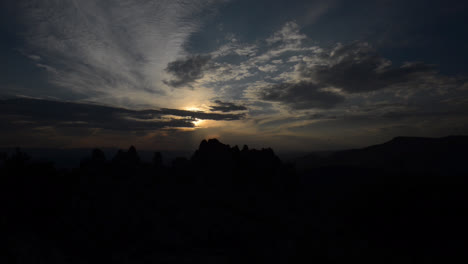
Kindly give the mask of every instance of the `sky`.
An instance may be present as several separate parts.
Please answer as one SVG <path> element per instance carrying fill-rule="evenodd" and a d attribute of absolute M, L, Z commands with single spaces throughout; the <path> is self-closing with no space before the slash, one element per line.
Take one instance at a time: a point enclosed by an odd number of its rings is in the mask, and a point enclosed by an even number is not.
<path fill-rule="evenodd" d="M 466 1 L 310 0 L 132 0 L 5 0 L 0 2 L 0 147 L 47 147 L 56 148 L 127 147 L 134 144 L 138 149 L 187 150 L 195 148 L 202 139 L 215 137 L 228 144 L 267 147 L 282 151 L 314 151 L 361 147 L 384 142 L 398 136 L 415 136 L 434 137 L 468 134 L 468 22 Z"/>

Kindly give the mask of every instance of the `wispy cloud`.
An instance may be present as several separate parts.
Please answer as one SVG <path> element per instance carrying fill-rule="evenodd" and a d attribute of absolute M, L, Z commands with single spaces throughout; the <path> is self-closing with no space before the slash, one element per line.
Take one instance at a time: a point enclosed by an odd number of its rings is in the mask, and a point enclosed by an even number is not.
<path fill-rule="evenodd" d="M 281 29 L 277 31 L 270 37 L 266 39 L 266 41 L 269 45 L 279 43 L 284 45 L 285 44 L 300 45 L 302 41 L 308 37 L 304 34 L 300 33 L 300 29 L 298 24 L 294 22 L 287 22 Z"/>
<path fill-rule="evenodd" d="M 54 0 L 48 1 L 31 0 L 23 2 L 25 20 L 29 28 L 26 37 L 30 54 L 38 54 L 30 57 L 33 61 L 42 58 L 39 67 L 56 70 L 48 70 L 51 83 L 77 93 L 84 94 L 91 98 L 109 98 L 124 97 L 146 103 L 156 100 L 171 91 L 161 83 L 167 77 L 164 70 L 169 62 L 184 54 L 183 45 L 189 36 L 200 28 L 201 22 L 198 14 L 220 1 L 210 0 L 182 1 L 135 1 L 123 0 L 117 1 L 105 0 L 101 1 L 85 0 Z"/>

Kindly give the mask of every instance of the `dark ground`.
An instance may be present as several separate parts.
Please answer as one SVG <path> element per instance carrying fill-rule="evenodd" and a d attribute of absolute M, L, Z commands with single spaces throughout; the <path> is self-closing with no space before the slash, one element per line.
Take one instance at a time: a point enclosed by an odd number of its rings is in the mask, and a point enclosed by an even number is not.
<path fill-rule="evenodd" d="M 204 141 L 190 159 L 176 158 L 169 166 L 164 163 L 161 155 L 155 153 L 152 163 L 142 162 L 133 146 L 127 151 L 119 151 L 112 160 L 106 160 L 104 153 L 97 149 L 75 169 L 56 169 L 52 163 L 32 162 L 28 155 L 20 151 L 0 157 L 1 225 L 1 236 L 6 244 L 0 255 L 1 263 L 283 263 L 467 263 L 463 257 L 467 248 L 468 206 L 467 178 L 468 174 L 468 137 L 449 137 L 440 139 L 398 138 L 384 144 L 357 150 L 341 151 L 325 156 L 307 156 L 300 160 L 302 168 L 298 173 L 292 164 L 285 164 L 269 149 L 255 150 L 224 145 L 216 140 Z"/>

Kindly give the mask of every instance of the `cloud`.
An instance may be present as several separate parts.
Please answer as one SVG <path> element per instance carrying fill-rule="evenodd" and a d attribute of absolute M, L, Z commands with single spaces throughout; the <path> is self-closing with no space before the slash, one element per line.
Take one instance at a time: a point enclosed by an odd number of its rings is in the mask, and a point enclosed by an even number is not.
<path fill-rule="evenodd" d="M 240 111 L 247 110 L 247 108 L 245 106 L 241 105 L 237 105 L 233 103 L 220 101 L 221 100 L 217 100 L 215 101 L 216 105 L 212 106 L 210 106 L 210 110 L 213 111 L 227 112 Z"/>
<path fill-rule="evenodd" d="M 104 129 L 116 131 L 136 131 L 160 129 L 167 127 L 194 127 L 193 122 L 188 118 L 175 118 L 165 117 L 156 112 L 135 111 L 124 109 L 95 105 L 53 101 L 21 98 L 23 99 L 13 99 L 0 101 L 0 108 L 2 113 L 0 117 L 5 123 L 5 126 L 11 126 L 21 128 L 29 127 L 34 128 L 47 126 L 48 127 L 68 127 L 96 129 Z M 22 123 L 18 124 L 19 119 Z"/>
<path fill-rule="evenodd" d="M 204 71 L 208 68 L 211 57 L 207 56 L 196 55 L 184 59 L 178 60 L 168 63 L 166 71 L 174 76 L 175 80 L 164 81 L 164 83 L 171 86 L 176 88 L 185 86 L 189 86 L 197 80 L 202 78 L 204 75 Z"/>
<path fill-rule="evenodd" d="M 36 63 L 36 66 L 39 68 L 41 68 L 45 70 L 50 73 L 57 74 L 58 74 L 57 68 L 56 70 L 55 68 L 44 64 L 38 63 Z"/>
<path fill-rule="evenodd" d="M 212 57 L 213 58 L 217 58 L 226 56 L 230 55 L 247 56 L 254 56 L 258 51 L 258 46 L 254 44 L 249 44 L 241 43 L 236 39 L 235 39 L 230 42 L 221 46 L 214 51 L 210 53 Z"/>
<path fill-rule="evenodd" d="M 290 21 L 264 41 L 257 40 L 252 44 L 240 43 L 237 37 L 231 37 L 228 42 L 209 54 L 210 61 L 203 60 L 200 56 L 190 56 L 186 59 L 173 62 L 172 73 L 175 77 L 173 85 L 197 83 L 197 87 L 210 89 L 216 93 L 217 97 L 227 101 L 241 102 L 246 99 L 251 103 L 257 101 L 279 102 L 273 105 L 280 110 L 282 104 L 296 110 L 340 108 L 341 111 L 351 111 L 349 107 L 361 107 L 365 101 L 384 96 L 396 102 L 404 103 L 414 96 L 424 96 L 435 93 L 441 94 L 460 86 L 455 78 L 439 74 L 434 65 L 418 62 L 407 62 L 400 65 L 393 65 L 391 60 L 384 57 L 369 43 L 358 41 L 343 44 L 339 43 L 328 46 L 319 46 L 308 39 L 300 30 L 300 26 L 296 22 Z M 247 56 L 235 56 L 238 47 L 247 47 L 255 52 Z M 274 114 L 285 115 L 283 112 Z"/>
<path fill-rule="evenodd" d="M 76 103 L 23 98 L 0 100 L 0 120 L 2 120 L 3 128 L 13 129 L 31 127 L 29 128 L 46 127 L 70 127 L 96 129 L 105 129 L 115 131 L 148 131 L 157 130 L 165 128 L 190 128 L 194 127 L 194 122 L 199 119 L 223 121 L 237 120 L 241 119 L 245 116 L 241 114 L 223 114 L 199 112 L 174 109 L 144 110 L 134 110 L 90 104 Z"/>
<path fill-rule="evenodd" d="M 254 71 L 256 67 L 252 64 L 243 62 L 239 64 L 233 64 L 225 62 L 215 62 L 206 72 L 205 76 L 201 81 L 204 85 L 209 86 L 210 84 L 214 84 L 218 85 L 220 83 L 225 82 L 223 83 L 230 82 L 241 81 L 254 76 L 258 73 Z"/>
<path fill-rule="evenodd" d="M 344 97 L 334 92 L 325 90 L 313 83 L 302 81 L 297 83 L 284 83 L 272 85 L 264 89 L 259 92 L 260 99 L 268 101 L 274 101 L 283 103 L 294 109 L 298 109 L 325 108 L 323 109 L 331 108 L 344 101 Z"/>
<path fill-rule="evenodd" d="M 301 41 L 307 38 L 306 35 L 300 33 L 300 29 L 298 24 L 296 22 L 290 21 L 285 24 L 280 30 L 276 32 L 270 37 L 266 39 L 266 42 L 271 45 L 271 44 L 280 43 L 290 43 L 297 44 L 301 43 Z"/>
<path fill-rule="evenodd" d="M 92 101 L 116 107 L 60 102 L 40 102 L 1 103 L 0 126 L 14 131 L 20 127 L 35 129 L 53 128 L 86 129 L 100 129 L 119 132 L 126 136 L 135 132 L 182 130 L 193 127 L 195 119 L 208 119 L 225 122 L 204 122 L 221 126 L 230 133 L 244 133 L 247 126 L 255 134 L 264 120 L 281 120 L 284 124 L 273 123 L 267 132 L 261 130 L 260 137 L 264 137 L 266 132 L 276 135 L 301 136 L 288 128 L 312 124 L 316 125 L 303 133 L 308 135 L 316 131 L 320 123 L 337 122 L 329 131 L 341 131 L 343 119 L 354 121 L 362 117 L 369 117 L 362 122 L 371 123 L 378 119 L 400 118 L 406 114 L 432 113 L 429 108 L 438 108 L 443 112 L 452 113 L 450 106 L 434 106 L 439 100 L 446 100 L 448 105 L 459 104 L 466 107 L 467 81 L 459 85 L 455 77 L 439 74 L 434 66 L 421 62 L 410 62 L 398 65 L 382 55 L 370 44 L 358 41 L 340 44 L 308 38 L 300 28 L 320 19 L 333 5 L 321 0 L 305 4 L 302 9 L 306 17 L 295 16 L 296 20 L 285 23 L 267 38 L 259 39 L 265 32 L 250 31 L 243 35 L 235 35 L 223 30 L 230 38 L 217 38 L 208 26 L 202 36 L 213 36 L 205 46 L 207 38 L 192 35 L 202 29 L 203 15 L 212 11 L 216 1 L 183 1 L 74 0 L 18 0 L 24 3 L 25 11 L 20 19 L 29 30 L 19 35 L 26 36 L 27 45 L 21 48 L 23 54 L 47 76 L 50 83 L 60 87 L 55 94 L 41 93 L 46 98 L 50 95 L 63 99 Z M 188 107 L 206 108 L 207 112 L 187 111 Z M 145 106 L 151 110 L 128 110 L 133 106 Z M 11 87 L 15 94 L 33 94 Z M 189 50 L 206 53 L 188 54 Z M 220 45 L 213 50 L 206 50 L 213 45 Z M 415 117 L 421 120 L 427 119 L 423 115 Z M 196 127 L 196 133 L 201 133 L 203 129 Z M 184 87 L 197 89 L 170 89 Z"/>
<path fill-rule="evenodd" d="M 322 87 L 334 87 L 339 88 L 349 93 L 360 93 L 378 90 L 418 81 L 424 81 L 426 76 L 436 74 L 434 66 L 418 62 L 406 63 L 399 67 L 392 67 L 392 63 L 378 54 L 374 48 L 367 43 L 363 42 L 356 42 L 345 45 L 339 44 L 322 58 L 321 64 L 313 64 L 310 66 L 304 66 L 299 69 L 301 77 L 312 80 Z"/>
<path fill-rule="evenodd" d="M 382 92 L 388 98 L 409 100 L 410 97 L 417 96 L 421 98 L 449 93 L 450 89 L 460 87 L 465 79 L 440 75 L 434 65 L 418 62 L 406 62 L 399 66 L 393 66 L 391 61 L 383 57 L 369 43 L 356 41 L 348 44 L 337 44 L 329 48 L 311 47 L 304 46 L 301 51 L 296 51 L 283 60 L 291 66 L 282 68 L 280 73 L 268 76 L 267 81 L 274 81 L 280 83 L 272 83 L 249 89 L 254 90 L 260 100 L 279 102 L 288 106 L 293 109 L 315 109 L 319 108 L 330 109 L 342 103 L 346 107 L 350 107 L 350 103 L 361 105 L 370 96 L 369 92 L 381 92 L 379 96 L 384 96 Z M 265 63 L 259 66 L 259 70 L 268 68 L 271 64 Z M 263 54 L 271 53 L 270 50 Z"/>
<path fill-rule="evenodd" d="M 36 55 L 30 54 L 32 55 L 25 55 L 32 60 L 36 61 L 40 61 L 41 59 L 41 57 Z"/>
<path fill-rule="evenodd" d="M 41 64 L 37 65 L 47 70 L 49 83 L 90 99 L 98 98 L 102 103 L 115 103 L 116 99 L 123 96 L 142 103 L 159 103 L 163 101 L 168 89 L 161 84 L 167 76 L 164 70 L 170 61 L 184 53 L 183 45 L 191 34 L 199 30 L 202 23 L 201 13 L 207 14 L 214 11 L 214 4 L 223 1 L 211 0 L 177 1 L 148 1 L 104 0 L 100 1 L 86 0 L 66 0 L 60 1 L 22 0 L 21 18 L 27 29 L 24 34 L 27 45 L 23 48 L 27 54 L 34 54 L 34 57 L 28 56 L 32 61 L 41 58 Z M 52 71 L 47 69 L 57 69 Z"/>
<path fill-rule="evenodd" d="M 166 109 L 164 108 L 160 110 L 160 113 L 170 115 L 174 115 L 184 117 L 189 117 L 197 119 L 212 120 L 222 121 L 223 120 L 227 121 L 240 120 L 244 118 L 246 116 L 243 114 L 225 114 L 211 113 L 207 113 L 200 111 L 191 111 L 175 109 Z"/>
<path fill-rule="evenodd" d="M 335 0 L 318 0 L 320 1 L 315 1 L 311 2 L 311 4 L 307 9 L 307 11 L 305 15 L 302 19 L 304 24 L 312 24 L 316 22 L 318 20 L 325 14 L 333 7 L 335 6 L 337 1 Z"/>
<path fill-rule="evenodd" d="M 258 69 L 263 72 L 274 72 L 278 70 L 277 66 L 270 64 L 264 64 L 266 65 L 259 66 Z"/>

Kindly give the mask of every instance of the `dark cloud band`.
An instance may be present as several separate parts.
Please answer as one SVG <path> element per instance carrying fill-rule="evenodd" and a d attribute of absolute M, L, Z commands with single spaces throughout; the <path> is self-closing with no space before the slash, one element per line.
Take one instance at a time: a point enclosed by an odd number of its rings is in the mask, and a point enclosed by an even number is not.
<path fill-rule="evenodd" d="M 420 81 L 429 75 L 436 74 L 434 66 L 422 63 L 407 63 L 399 67 L 392 67 L 391 62 L 378 54 L 369 44 L 361 42 L 355 42 L 347 45 L 338 45 L 324 58 L 327 63 L 322 65 L 304 66 L 300 68 L 300 75 L 304 78 L 309 78 L 315 82 L 321 87 L 334 87 L 339 88 L 349 93 L 359 93 L 373 91 L 388 88 L 396 85 L 409 83 L 415 81 Z"/>
<path fill-rule="evenodd" d="M 120 131 L 137 131 L 152 130 L 164 128 L 187 128 L 194 127 L 194 122 L 198 119 L 223 120 L 238 120 L 244 117 L 244 115 L 236 114 L 221 114 L 200 112 L 172 109 L 148 110 L 134 110 L 89 104 L 53 101 L 35 99 L 18 98 L 17 99 L 0 100 L 0 119 L 3 123 L 2 127 L 39 127 L 43 126 L 62 127 L 99 128 Z"/>
<path fill-rule="evenodd" d="M 303 81 L 298 83 L 285 83 L 273 85 L 265 89 L 260 92 L 260 98 L 264 100 L 280 102 L 286 104 L 294 109 L 303 109 L 320 108 L 324 109 L 331 108 L 344 101 L 344 97 L 331 91 L 324 90 L 315 84 L 310 82 Z"/>
<path fill-rule="evenodd" d="M 237 105 L 233 103 L 228 102 L 224 102 L 220 100 L 217 100 L 213 103 L 217 104 L 209 107 L 211 111 L 228 112 L 240 111 L 247 110 L 247 109 L 245 106 L 241 105 Z"/>

